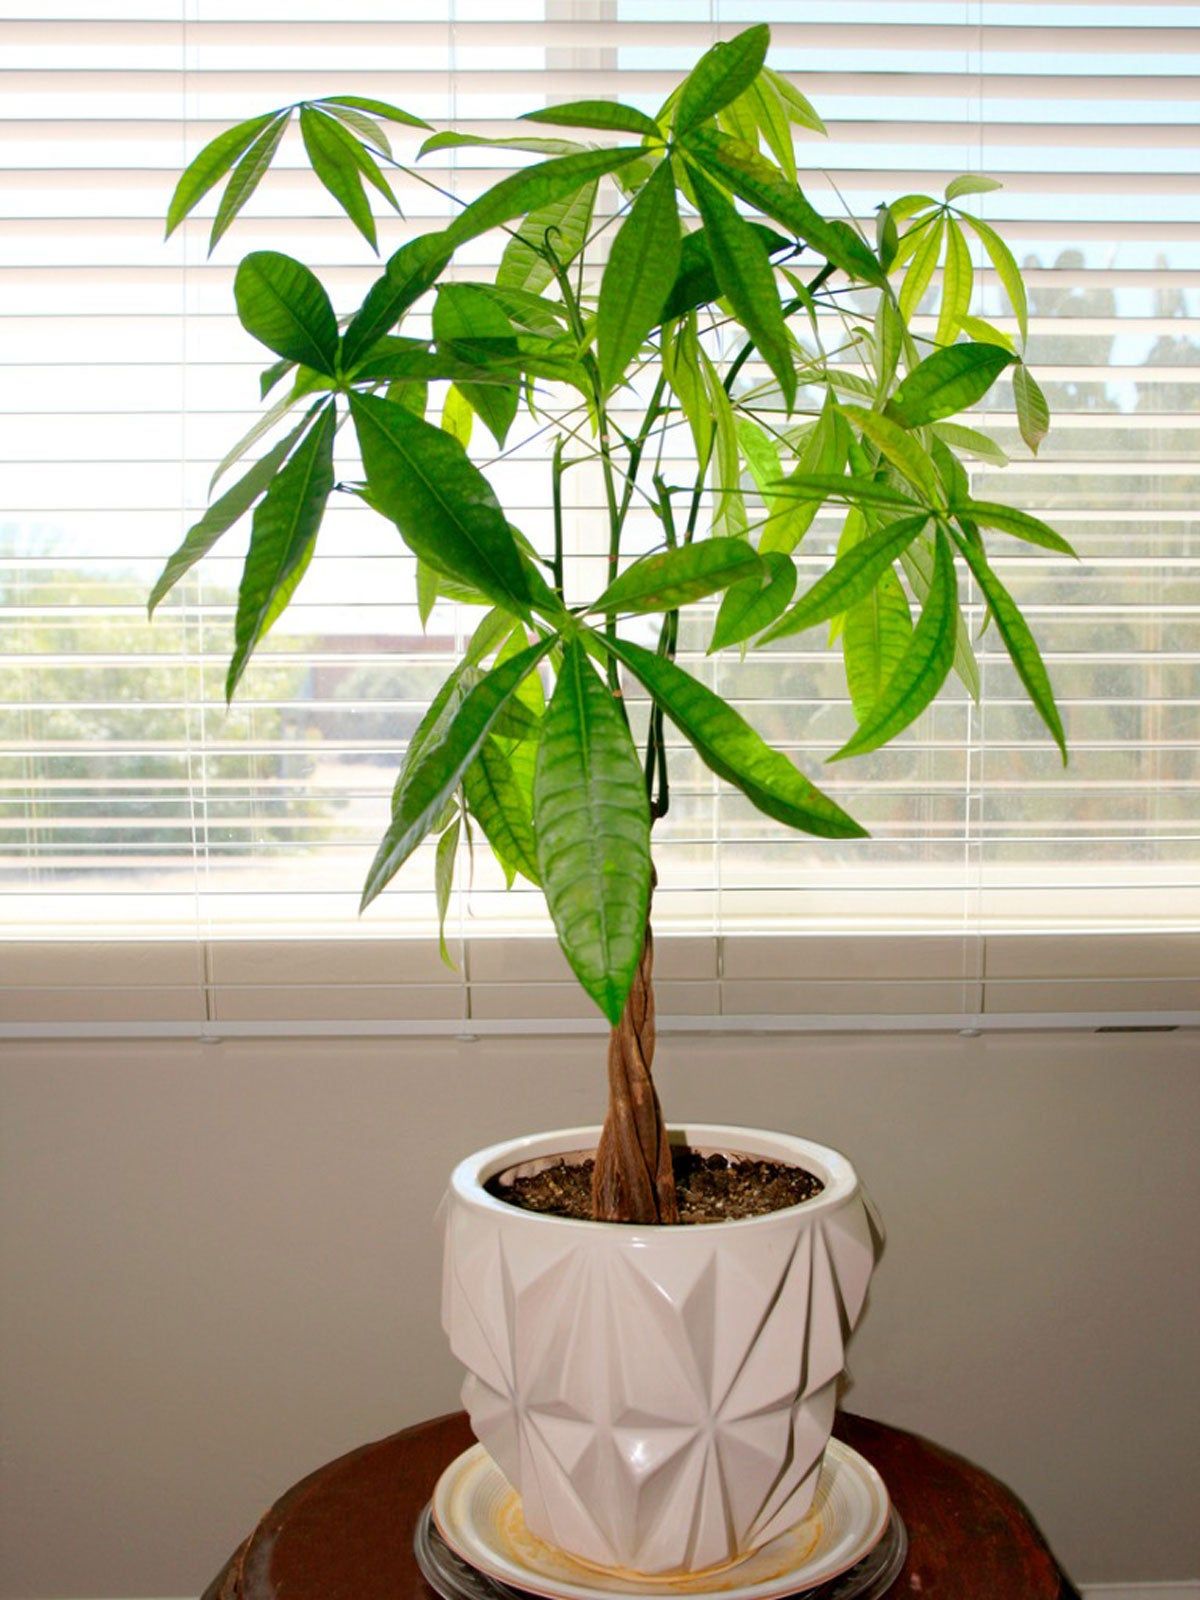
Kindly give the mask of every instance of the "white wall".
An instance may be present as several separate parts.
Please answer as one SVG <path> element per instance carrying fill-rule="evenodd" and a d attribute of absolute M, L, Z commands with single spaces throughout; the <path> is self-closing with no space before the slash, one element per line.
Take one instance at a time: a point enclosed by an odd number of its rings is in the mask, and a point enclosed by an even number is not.
<path fill-rule="evenodd" d="M 458 1155 L 503 1135 L 596 1118 L 604 1080 L 598 1040 L 359 1041 L 12 1043 L 1 1047 L 4 1457 L 4 1597 L 196 1594 L 269 1501 L 300 1474 L 353 1444 L 456 1404 L 457 1376 L 437 1329 L 437 1251 L 431 1217 L 446 1170 Z M 660 1075 L 669 1114 L 789 1127 L 839 1146 L 853 1156 L 888 1220 L 890 1242 L 853 1355 L 852 1407 L 923 1432 L 987 1465 L 1022 1494 L 1078 1582 L 1192 1578 L 1200 1567 L 1194 1532 L 1197 1461 L 1197 1129 L 1200 1035 L 865 1036 L 674 1038 L 663 1041 Z"/>

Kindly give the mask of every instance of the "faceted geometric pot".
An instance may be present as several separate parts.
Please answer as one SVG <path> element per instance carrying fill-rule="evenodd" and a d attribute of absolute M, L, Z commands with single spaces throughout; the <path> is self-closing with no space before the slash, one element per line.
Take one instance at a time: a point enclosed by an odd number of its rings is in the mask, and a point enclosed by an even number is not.
<path fill-rule="evenodd" d="M 475 1433 L 521 1496 L 525 1523 L 536 1535 L 589 1563 L 650 1574 L 696 1571 L 737 1560 L 800 1520 L 810 1505 L 831 1426 L 846 1342 L 862 1310 L 881 1235 L 852 1166 L 836 1151 L 793 1136 L 721 1125 L 674 1129 L 671 1137 L 702 1151 L 788 1160 L 814 1172 L 826 1186 L 814 1200 L 760 1217 L 714 1224 L 653 1227 L 582 1222 L 524 1211 L 488 1194 L 485 1182 L 515 1167 L 595 1150 L 599 1128 L 565 1130 L 499 1144 L 467 1158 L 452 1173 L 444 1210 L 443 1322 L 454 1354 L 469 1370 L 461 1393 Z"/>

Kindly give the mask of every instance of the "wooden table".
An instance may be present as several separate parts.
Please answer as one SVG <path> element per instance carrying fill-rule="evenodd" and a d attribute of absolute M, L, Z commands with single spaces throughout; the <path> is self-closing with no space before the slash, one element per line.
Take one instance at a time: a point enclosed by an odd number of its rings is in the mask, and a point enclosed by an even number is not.
<path fill-rule="evenodd" d="M 414 1524 L 444 1466 L 473 1442 L 464 1413 L 430 1420 L 342 1457 L 302 1480 L 276 1503 L 206 1591 L 201 1600 L 432 1600 L 432 1593 L 417 1570 L 411 1547 Z M 881 1473 L 908 1529 L 910 1547 L 905 1567 L 890 1594 L 926 1600 L 1079 1600 L 1078 1594 L 1059 1569 L 1027 1512 L 1009 1490 L 974 1465 L 908 1432 L 849 1414 L 840 1414 L 833 1432 L 874 1464 Z"/>

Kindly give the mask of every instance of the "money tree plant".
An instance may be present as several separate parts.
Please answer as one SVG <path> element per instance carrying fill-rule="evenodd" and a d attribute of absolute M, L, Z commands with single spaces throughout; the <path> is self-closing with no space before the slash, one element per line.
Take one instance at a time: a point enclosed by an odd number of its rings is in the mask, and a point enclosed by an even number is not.
<path fill-rule="evenodd" d="M 277 437 L 190 530 L 153 589 L 150 608 L 244 515 L 253 512 L 226 686 L 231 698 L 257 645 L 288 605 L 310 562 L 331 493 L 354 494 L 391 523 L 415 558 L 422 621 L 440 596 L 481 610 L 478 624 L 408 744 L 362 901 L 370 903 L 432 834 L 443 919 L 459 844 L 476 827 L 506 873 L 540 887 L 569 966 L 610 1023 L 608 1112 L 594 1170 L 597 1219 L 667 1223 L 678 1216 L 664 1123 L 653 1082 L 652 827 L 669 807 L 668 722 L 713 772 L 782 826 L 833 840 L 864 835 L 862 826 L 676 657 L 684 608 L 715 606 L 709 650 L 748 650 L 821 626 L 840 654 L 857 727 L 831 760 L 862 756 L 893 740 L 931 703 L 952 672 L 979 691 L 960 583 L 969 578 L 1030 699 L 1066 757 L 1062 724 L 1033 634 L 988 559 L 993 534 L 1064 552 L 1066 541 L 1028 512 L 973 497 L 964 458 L 1005 463 L 994 440 L 958 420 L 1007 375 L 1025 444 L 1035 452 L 1049 422 L 1044 399 L 1022 361 L 1027 302 L 1015 259 L 996 231 L 959 202 L 998 185 L 976 174 L 952 180 L 942 198 L 913 193 L 879 205 L 873 231 L 816 209 L 799 184 L 793 129 L 824 131 L 809 101 L 765 63 L 770 30 L 758 25 L 707 51 L 655 115 L 614 101 L 584 101 L 528 112 L 528 136 L 491 140 L 429 126 L 388 103 L 343 95 L 287 107 L 233 127 L 209 144 L 182 174 L 168 214 L 169 233 L 224 179 L 210 242 L 219 240 L 264 175 L 294 115 L 313 172 L 374 248 L 377 226 L 364 184 L 399 211 L 393 182 L 428 183 L 418 159 L 434 149 L 485 144 L 538 156 L 464 205 L 446 194 L 449 222 L 400 245 L 351 315 L 341 318 L 312 270 L 286 254 L 257 250 L 239 262 L 234 290 L 240 323 L 273 354 L 261 392 L 284 391 L 218 469 L 218 478 L 259 441 Z M 607 534 L 603 589 L 574 595 L 564 581 L 563 482 L 583 463 L 593 463 Z M 554 518 L 541 548 L 509 519 L 487 474 L 490 463 L 510 453 L 519 415 Z M 1015 319 L 1019 343 L 973 312 L 972 234 L 988 257 Z M 822 508 L 842 517 L 840 540 L 820 576 L 799 594 L 796 554 Z M 496 272 L 480 275 L 458 260 L 465 246 L 496 229 L 507 235 Z M 397 160 L 388 139 L 397 129 L 429 132 L 413 164 Z M 650 513 L 658 544 L 630 553 L 631 527 Z"/>

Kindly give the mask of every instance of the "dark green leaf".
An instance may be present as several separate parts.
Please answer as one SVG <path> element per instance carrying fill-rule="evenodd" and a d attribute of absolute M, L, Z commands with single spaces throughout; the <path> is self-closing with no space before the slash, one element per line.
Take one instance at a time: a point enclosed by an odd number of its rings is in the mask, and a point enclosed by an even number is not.
<path fill-rule="evenodd" d="M 721 293 L 704 230 L 698 229 L 684 235 L 678 273 L 661 313 L 663 322 L 670 321 L 717 299 Z M 784 250 L 796 250 L 796 242 L 759 223 L 752 222 L 748 224 L 770 256 Z"/>
<path fill-rule="evenodd" d="M 373 249 L 377 249 L 377 237 L 375 221 L 364 190 L 358 167 L 343 142 L 333 136 L 331 121 L 306 106 L 301 108 L 300 121 L 302 137 L 314 173 Z"/>
<path fill-rule="evenodd" d="M 931 586 L 907 649 L 881 691 L 870 713 L 850 740 L 829 759 L 836 760 L 869 752 L 885 744 L 913 722 L 937 695 L 953 664 L 958 613 L 957 586 L 952 549 L 944 533 L 937 531 L 934 564 Z"/>
<path fill-rule="evenodd" d="M 191 527 L 182 543 L 168 560 L 149 597 L 148 612 L 152 616 L 155 608 L 186 572 L 211 550 L 223 533 L 235 524 L 267 489 L 278 470 L 287 458 L 311 419 L 312 413 L 252 466 L 229 490 L 209 506 L 201 518 Z"/>
<path fill-rule="evenodd" d="M 250 544 L 239 589 L 235 627 L 235 648 L 226 679 L 226 700 L 231 698 L 256 645 L 287 605 L 312 555 L 329 492 L 333 489 L 333 446 L 337 413 L 330 402 L 288 462 L 275 477 L 254 515 Z"/>
<path fill-rule="evenodd" d="M 777 623 L 759 640 L 759 644 L 799 632 L 847 611 L 870 591 L 901 553 L 922 532 L 928 520 L 924 514 L 892 523 L 853 544 Z"/>
<path fill-rule="evenodd" d="M 640 192 L 614 239 L 601 283 L 596 323 L 599 367 L 602 387 L 606 393 L 623 379 L 628 365 L 653 327 L 658 324 L 665 301 L 678 272 L 681 256 L 680 227 L 671 164 L 663 161 Z"/>
<path fill-rule="evenodd" d="M 370 501 L 397 526 L 408 547 L 437 570 L 469 583 L 494 601 L 524 614 L 529 604 L 529 587 L 518 548 L 492 489 L 456 440 L 403 408 L 371 395 L 351 394 L 351 408 L 363 458 Z"/>
<path fill-rule="evenodd" d="M 508 362 L 510 382 L 479 383 L 457 378 L 458 387 L 502 448 L 519 406 L 514 367 L 519 347 L 509 319 L 488 293 L 473 284 L 443 284 L 434 305 L 432 325 L 438 348 L 461 360 L 486 368 Z"/>
<path fill-rule="evenodd" d="M 989 565 L 980 546 L 955 532 L 955 540 L 983 594 L 1018 675 L 1036 709 L 1055 740 L 1066 765 L 1067 753 L 1065 734 L 1048 673 L 1035 640 L 1019 608 Z"/>
<path fill-rule="evenodd" d="M 351 372 L 378 340 L 393 329 L 401 317 L 433 284 L 450 259 L 451 251 L 442 234 L 426 234 L 410 241 L 389 257 L 383 276 L 372 285 L 361 306 L 346 328 L 343 338 L 343 360 L 346 370 Z"/>
<path fill-rule="evenodd" d="M 578 192 L 584 185 L 641 157 L 644 151 L 639 147 L 619 147 L 608 150 L 587 151 L 538 163 L 501 180 L 466 208 L 452 223 L 443 236 L 452 249 L 489 230 Z"/>
<path fill-rule="evenodd" d="M 540 885 L 535 837 L 526 801 L 515 778 L 510 761 L 493 736 L 484 741 L 478 755 L 464 772 L 464 788 L 471 814 L 477 819 L 502 866 L 507 870 L 518 871 L 536 885 Z"/>
<path fill-rule="evenodd" d="M 1050 427 L 1050 414 L 1046 396 L 1023 363 L 1018 365 L 1012 376 L 1012 383 L 1019 428 L 1023 441 L 1035 456 Z"/>
<path fill-rule="evenodd" d="M 406 763 L 403 786 L 394 794 L 392 819 L 369 870 L 361 902 L 363 909 L 375 898 L 424 839 L 492 729 L 502 711 L 516 693 L 527 674 L 544 658 L 555 642 L 552 637 L 538 642 L 485 675 L 464 698 L 456 714 L 436 739 L 428 739 L 411 765 Z"/>
<path fill-rule="evenodd" d="M 1077 553 L 1069 543 L 1046 523 L 1027 512 L 995 503 L 966 500 L 954 508 L 955 514 L 962 514 L 974 521 L 1008 534 L 1029 543 L 1074 557 Z"/>
<path fill-rule="evenodd" d="M 642 558 L 617 577 L 590 609 L 594 612 L 636 613 L 672 610 L 716 592 L 760 570 L 759 556 L 744 540 L 736 538 L 712 538 Z"/>
<path fill-rule="evenodd" d="M 204 146 L 180 177 L 169 206 L 166 222 L 166 238 L 170 236 L 201 199 L 230 169 L 237 160 L 279 114 L 272 112 L 230 128 Z"/>
<path fill-rule="evenodd" d="M 740 789 L 760 811 L 787 825 L 818 836 L 836 838 L 863 837 L 865 830 L 810 782 L 785 755 L 771 748 L 730 705 L 671 661 L 624 640 L 605 639 L 604 646 L 628 668 L 716 774 Z"/>
<path fill-rule="evenodd" d="M 654 119 L 634 108 L 610 101 L 596 100 L 585 100 L 560 104 L 523 114 L 520 120 L 544 123 L 553 125 L 608 130 L 617 130 L 661 138 L 661 131 Z"/>
<path fill-rule="evenodd" d="M 350 95 L 324 97 L 322 104 L 348 106 L 388 120 L 428 130 L 431 125 L 422 119 L 389 103 L 376 99 Z"/>
<path fill-rule="evenodd" d="M 359 139 L 354 137 L 332 114 L 314 111 L 312 115 L 316 117 L 324 132 L 344 153 L 345 158 L 388 202 L 398 214 L 401 208 L 386 177 L 370 152 Z"/>
<path fill-rule="evenodd" d="M 217 209 L 210 233 L 208 251 L 210 255 L 217 244 L 254 192 L 268 168 L 282 140 L 290 119 L 290 111 L 284 111 L 268 124 L 242 156 L 231 174 Z"/>
<path fill-rule="evenodd" d="M 546 898 L 563 951 L 582 985 L 614 1026 L 619 1020 L 643 949 L 650 892 L 649 811 L 641 768 L 623 712 L 576 639 L 568 640 L 539 743 L 533 793 L 539 867 Z"/>
<path fill-rule="evenodd" d="M 823 218 L 809 203 L 799 188 L 789 183 L 759 152 L 744 142 L 705 127 L 688 136 L 687 151 L 719 183 L 793 233 L 850 276 L 881 286 L 887 277 L 871 249 L 847 223 Z"/>
<path fill-rule="evenodd" d="M 743 93 L 758 75 L 763 66 L 770 41 L 770 30 L 764 23 L 743 31 L 727 42 L 718 42 L 701 57 L 683 84 L 675 107 L 674 126 L 676 134 L 682 136 L 713 116 Z"/>
<path fill-rule="evenodd" d="M 698 170 L 692 174 L 693 187 L 708 239 L 709 251 L 721 290 L 779 383 L 787 411 L 791 411 L 796 389 L 796 371 L 774 274 L 766 250 L 756 234 L 721 191 Z"/>
<path fill-rule="evenodd" d="M 1015 359 L 1002 348 L 993 344 L 964 343 L 935 351 L 911 371 L 898 386 L 886 408 L 886 414 L 905 428 L 910 429 L 951 416 L 972 406 L 988 392 L 1001 372 Z"/>
<path fill-rule="evenodd" d="M 275 353 L 330 376 L 337 374 L 338 326 L 329 298 L 319 281 L 301 262 L 280 253 L 261 251 L 245 256 L 238 269 L 234 288 L 239 317 L 246 330 Z"/>
<path fill-rule="evenodd" d="M 797 574 L 793 560 L 780 552 L 769 552 L 761 557 L 762 571 L 740 580 L 729 588 L 721 604 L 708 650 L 709 655 L 726 646 L 747 640 L 774 621 L 788 605 L 796 588 Z"/>

